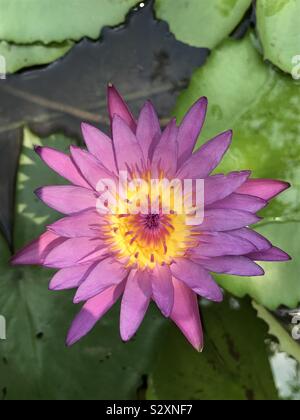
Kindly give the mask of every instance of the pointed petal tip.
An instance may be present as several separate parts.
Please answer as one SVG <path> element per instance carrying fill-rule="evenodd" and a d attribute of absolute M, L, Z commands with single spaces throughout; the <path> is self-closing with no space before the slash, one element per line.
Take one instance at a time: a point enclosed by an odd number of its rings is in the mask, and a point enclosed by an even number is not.
<path fill-rule="evenodd" d="M 123 343 L 127 343 L 128 342 L 134 337 L 135 333 L 129 334 L 128 332 L 122 331 L 122 328 L 120 331 L 120 335 L 123 342 Z"/>
<path fill-rule="evenodd" d="M 201 97 L 197 100 L 195 104 L 199 104 L 208 105 L 208 97 L 204 96 Z"/>
<path fill-rule="evenodd" d="M 85 122 L 81 122 L 81 129 L 83 133 L 86 129 L 87 129 L 89 124 Z"/>
<path fill-rule="evenodd" d="M 42 149 L 43 149 L 41 146 L 37 145 L 34 146 L 34 150 L 40 157 L 42 153 Z"/>
<path fill-rule="evenodd" d="M 280 260 L 277 261 L 279 262 L 285 262 L 292 261 L 293 259 L 293 257 L 288 254 L 284 251 L 279 248 L 276 248 L 276 249 L 278 253 L 279 256 L 280 254 Z"/>
<path fill-rule="evenodd" d="M 22 265 L 22 263 L 19 257 L 19 254 L 18 253 L 16 254 L 10 258 L 9 263 L 11 266 Z"/>
<path fill-rule="evenodd" d="M 75 303 L 76 305 L 81 303 L 82 301 L 83 303 L 83 300 L 81 296 L 77 293 L 74 298 L 73 301 L 74 305 Z"/>
<path fill-rule="evenodd" d="M 74 334 L 68 334 L 68 335 L 65 342 L 66 347 L 70 348 L 71 347 L 75 344 L 81 339 L 75 336 L 72 335 Z"/>
<path fill-rule="evenodd" d="M 290 188 L 291 188 L 292 184 L 291 186 L 291 183 L 283 181 L 282 182 L 283 188 L 281 192 L 283 192 Z"/>
<path fill-rule="evenodd" d="M 257 265 L 258 269 L 256 277 L 257 276 L 258 277 L 263 276 L 267 273 L 265 271 L 261 266 Z"/>
<path fill-rule="evenodd" d="M 43 189 L 43 187 L 38 187 L 40 188 L 37 188 L 34 192 L 35 195 L 40 199 L 42 195 Z"/>

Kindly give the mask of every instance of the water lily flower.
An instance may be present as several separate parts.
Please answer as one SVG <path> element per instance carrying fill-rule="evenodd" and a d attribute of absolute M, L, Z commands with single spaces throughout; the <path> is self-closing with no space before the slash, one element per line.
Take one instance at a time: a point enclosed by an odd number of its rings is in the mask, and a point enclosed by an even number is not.
<path fill-rule="evenodd" d="M 39 265 L 59 270 L 50 283 L 50 290 L 76 289 L 74 303 L 84 303 L 72 325 L 67 338 L 67 344 L 72 345 L 88 333 L 108 310 L 121 298 L 120 333 L 124 341 L 130 340 L 138 329 L 152 299 L 164 315 L 174 321 L 192 345 L 199 351 L 203 348 L 203 334 L 199 312 L 198 295 L 214 302 L 221 302 L 224 294 L 210 273 L 223 273 L 241 276 L 263 276 L 265 271 L 256 263 L 262 261 L 286 261 L 291 257 L 250 228 L 261 219 L 256 215 L 276 196 L 290 186 L 286 182 L 270 179 L 251 179 L 251 171 L 212 175 L 230 146 L 232 139 L 232 131 L 223 132 L 194 152 L 196 143 L 205 120 L 208 99 L 202 97 L 192 106 L 179 126 L 172 120 L 162 132 L 154 107 L 147 101 L 136 121 L 115 87 L 108 85 L 108 107 L 111 124 L 111 138 L 96 128 L 84 123 L 81 130 L 88 150 L 71 147 L 70 156 L 48 147 L 37 147 L 36 152 L 49 167 L 70 182 L 70 185 L 41 187 L 36 193 L 45 204 L 63 214 L 64 218 L 47 227 L 46 232 L 12 258 L 12 264 Z M 198 224 L 187 223 L 192 213 L 174 211 L 173 204 L 180 189 L 173 188 L 172 208 L 170 213 L 163 211 L 166 205 L 159 189 L 155 198 L 147 192 L 148 201 L 157 200 L 157 211 L 121 211 L 114 200 L 115 213 L 103 200 L 103 214 L 99 210 L 99 205 L 108 188 L 99 188 L 99 180 L 120 181 L 120 173 L 129 173 L 129 181 L 141 179 L 148 185 L 152 178 L 172 180 L 204 180 L 203 220 Z M 126 204 L 134 203 L 136 190 L 132 190 Z"/>

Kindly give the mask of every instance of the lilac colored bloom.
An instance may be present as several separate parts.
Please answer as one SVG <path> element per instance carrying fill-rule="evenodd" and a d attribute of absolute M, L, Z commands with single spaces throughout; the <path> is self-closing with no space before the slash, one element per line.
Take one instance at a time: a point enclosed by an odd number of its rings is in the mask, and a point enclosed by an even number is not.
<path fill-rule="evenodd" d="M 250 179 L 250 171 L 236 172 L 225 175 L 211 175 L 218 165 L 231 144 L 232 131 L 224 132 L 208 142 L 197 151 L 193 152 L 206 115 L 207 100 L 203 97 L 193 105 L 178 128 L 174 119 L 162 133 L 157 115 L 151 103 L 147 101 L 136 121 L 113 85 L 108 87 L 108 106 L 112 129 L 112 139 L 87 123 L 81 126 L 88 151 L 71 146 L 70 156 L 46 147 L 39 147 L 35 150 L 47 165 L 71 183 L 67 186 L 46 186 L 37 191 L 38 197 L 50 207 L 64 214 L 64 218 L 48 227 L 47 231 L 13 258 L 13 264 L 36 264 L 59 270 L 50 283 L 50 290 L 77 289 L 74 303 L 84 302 L 84 306 L 72 324 L 67 340 L 68 345 L 72 345 L 88 333 L 118 299 L 122 297 L 120 326 L 122 340 L 127 341 L 135 334 L 143 319 L 151 300 L 155 301 L 164 316 L 172 319 L 195 348 L 200 351 L 203 347 L 203 337 L 197 295 L 216 302 L 222 301 L 222 292 L 210 273 L 223 273 L 242 276 L 261 276 L 265 271 L 254 261 L 287 261 L 289 256 L 248 227 L 261 219 L 255 214 L 266 206 L 270 200 L 289 187 L 287 183 L 275 180 L 261 179 Z M 172 213 L 99 214 L 97 203 L 102 194 L 97 187 L 100 179 L 118 181 L 121 171 L 129 171 L 132 180 L 138 177 L 145 179 L 155 174 L 168 179 L 204 179 L 205 190 L 204 201 L 205 207 L 203 223 L 193 226 L 187 224 L 184 215 Z"/>

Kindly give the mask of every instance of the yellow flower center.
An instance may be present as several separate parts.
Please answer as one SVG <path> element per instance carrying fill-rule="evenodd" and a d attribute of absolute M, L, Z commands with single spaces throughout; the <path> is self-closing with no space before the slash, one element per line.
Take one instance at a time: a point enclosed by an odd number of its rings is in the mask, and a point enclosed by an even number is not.
<path fill-rule="evenodd" d="M 183 257 L 186 253 L 188 249 L 196 245 L 196 236 L 192 228 L 187 222 L 187 216 L 182 212 L 178 211 L 178 203 L 183 201 L 181 188 L 172 186 L 168 193 L 161 189 L 166 185 L 162 185 L 154 191 L 148 184 L 147 189 L 145 185 L 132 189 L 128 190 L 127 201 L 129 208 L 128 212 L 123 213 L 120 209 L 120 205 L 117 206 L 113 214 L 107 215 L 108 226 L 105 234 L 106 241 L 109 249 L 119 259 L 123 261 L 127 266 L 143 269 L 149 268 L 154 269 L 156 265 L 171 264 L 175 258 Z M 158 208 L 156 212 L 145 212 L 137 211 L 144 196 L 149 205 L 149 209 L 152 209 L 151 204 L 158 203 Z M 150 183 L 148 177 L 146 182 Z"/>

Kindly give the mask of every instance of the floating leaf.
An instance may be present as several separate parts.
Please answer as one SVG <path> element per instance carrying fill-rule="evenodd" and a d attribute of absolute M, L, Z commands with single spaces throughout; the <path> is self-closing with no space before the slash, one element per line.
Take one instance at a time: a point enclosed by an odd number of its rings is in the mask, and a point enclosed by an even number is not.
<path fill-rule="evenodd" d="M 16 72 L 24 68 L 51 63 L 66 54 L 71 49 L 74 44 L 68 41 L 63 43 L 52 46 L 45 46 L 41 44 L 27 45 L 20 45 L 7 43 L 5 40 L 0 43 L 0 56 L 5 57 L 6 67 L 6 73 L 8 74 Z"/>
<path fill-rule="evenodd" d="M 137 0 L 94 0 L 90 0 L 86 2 L 79 0 L 66 0 L 62 1 L 58 0 L 28 0 L 24 1 L 14 0 L 0 0 L 1 17 L 0 18 L 0 39 L 19 44 L 32 44 L 36 42 L 40 42 L 47 44 L 54 42 L 62 42 L 66 40 L 78 40 L 84 37 L 89 37 L 93 39 L 97 39 L 101 33 L 101 29 L 105 26 L 116 26 L 124 21 L 126 14 L 137 2 Z"/>
<path fill-rule="evenodd" d="M 248 300 L 238 301 L 230 299 L 221 304 L 210 304 L 202 308 L 203 318 L 206 332 L 205 345 L 203 353 L 197 353 L 191 348 L 178 331 L 167 327 L 160 344 L 157 360 L 151 378 L 148 399 L 193 400 L 277 400 L 277 394 L 274 384 L 268 358 L 267 349 L 264 341 L 266 337 L 266 329 L 264 325 L 257 317 Z"/>
<path fill-rule="evenodd" d="M 170 29 L 175 35 L 178 40 L 194 46 L 203 47 L 212 49 L 231 33 L 237 26 L 251 5 L 251 0 L 188 0 L 177 0 L 175 7 L 174 0 L 156 0 L 155 7 L 158 18 L 162 19 L 168 22 Z"/>
<path fill-rule="evenodd" d="M 297 0 L 259 0 L 257 3 L 257 22 L 258 30 L 263 47 L 265 58 L 269 60 L 285 72 L 298 74 L 300 58 L 300 33 L 299 28 L 300 2 Z"/>
<path fill-rule="evenodd" d="M 300 363 L 300 348 L 299 343 L 292 338 L 291 334 L 289 334 L 270 312 L 260 305 L 253 301 L 252 304 L 256 311 L 257 311 L 258 317 L 265 321 L 269 327 L 269 334 L 278 339 L 281 351 L 286 353 L 291 356 Z"/>
<path fill-rule="evenodd" d="M 137 399 L 137 391 L 141 384 L 143 375 L 147 372 L 151 363 L 152 348 L 163 320 L 152 307 L 143 326 L 135 340 L 126 345 L 121 341 L 118 330 L 119 312 L 117 306 L 98 324 L 93 333 L 69 350 L 65 346 L 65 336 L 73 318 L 80 308 L 72 304 L 72 292 L 55 293 L 48 291 L 48 284 L 53 271 L 32 267 L 10 267 L 8 262 L 10 253 L 4 241 L 0 238 L 0 312 L 7 320 L 7 340 L 0 342 L 0 399 L 19 400 L 48 399 L 52 400 L 119 399 Z M 41 169 L 38 158 L 30 149 L 33 144 L 41 143 L 56 147 L 59 143 L 63 151 L 70 142 L 64 136 L 52 136 L 43 142 L 27 131 L 25 138 L 26 142 L 22 154 L 18 179 L 16 226 L 18 246 L 23 245 L 34 238 L 45 222 L 55 218 L 55 214 L 44 206 L 42 210 L 32 199 L 33 191 L 38 182 L 47 183 L 57 183 L 59 178 L 49 170 Z"/>
<path fill-rule="evenodd" d="M 297 259 L 299 248 L 297 237 L 300 227 L 300 203 L 299 199 L 300 193 L 299 175 L 300 163 L 300 120 L 299 116 L 300 102 L 300 86 L 288 76 L 277 72 L 270 66 L 265 65 L 260 55 L 253 46 L 254 37 L 250 35 L 241 41 L 227 41 L 220 47 L 214 51 L 205 66 L 195 72 L 189 87 L 178 100 L 176 115 L 181 118 L 187 109 L 199 96 L 206 95 L 209 99 L 209 112 L 200 143 L 222 131 L 232 128 L 234 132 L 233 144 L 218 172 L 245 169 L 251 169 L 254 177 L 282 179 L 291 182 L 293 188 L 278 198 L 263 213 L 269 225 L 260 227 L 259 231 L 266 235 L 276 244 L 291 253 L 295 260 L 288 263 L 265 263 L 266 276 L 253 279 L 234 277 L 222 277 L 221 284 L 231 292 L 239 296 L 249 294 L 262 304 L 272 309 L 282 304 L 295 307 L 300 300 L 299 265 Z"/>

